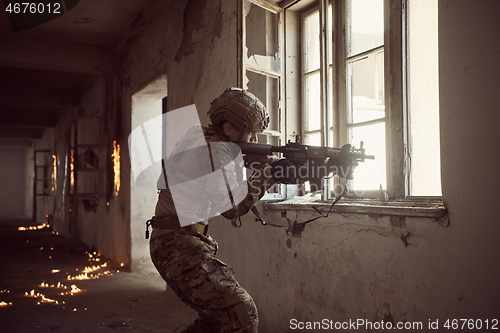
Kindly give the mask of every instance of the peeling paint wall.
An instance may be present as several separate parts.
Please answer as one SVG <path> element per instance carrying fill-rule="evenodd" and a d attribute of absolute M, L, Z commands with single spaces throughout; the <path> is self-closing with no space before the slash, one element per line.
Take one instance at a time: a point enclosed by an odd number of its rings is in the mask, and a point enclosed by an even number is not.
<path fill-rule="evenodd" d="M 105 257 L 119 263 L 123 262 L 126 268 L 130 266 L 130 261 L 129 194 L 129 190 L 124 191 L 116 198 L 112 197 L 109 183 L 113 181 L 111 159 L 113 139 L 126 146 L 126 137 L 122 128 L 121 106 L 118 102 L 119 91 L 115 80 L 110 76 L 95 76 L 87 81 L 78 107 L 65 109 L 55 128 L 47 130 L 42 139 L 35 143 L 35 149 L 48 150 L 51 155 L 55 155 L 57 160 L 56 182 L 53 190 L 48 197 L 38 197 L 36 219 L 38 223 L 45 221 L 47 213 L 51 213 L 53 221 L 53 229 L 63 236 L 75 238 L 82 241 L 87 245 L 89 250 L 96 251 Z M 70 164 L 70 148 L 74 147 L 74 132 L 78 117 L 95 118 L 99 120 L 94 132 L 86 134 L 98 138 L 98 147 L 91 147 L 99 160 L 97 184 L 98 197 L 83 197 L 69 195 Z M 122 188 L 126 189 L 129 184 L 126 179 L 122 181 Z M 85 182 L 75 175 L 76 181 Z"/>
<path fill-rule="evenodd" d="M 122 146 L 126 146 L 127 139 L 126 132 L 122 128 L 122 107 L 119 102 L 119 88 L 113 77 L 107 76 L 99 76 L 89 84 L 81 100 L 80 108 L 77 112 L 77 117 L 99 118 L 99 125 L 95 133 L 99 138 L 99 147 L 94 149 L 99 161 L 99 169 L 98 188 L 99 197 L 96 201 L 91 198 L 79 198 L 75 199 L 74 224 L 79 236 L 91 249 L 116 262 L 123 263 L 126 268 L 130 268 L 130 231 L 129 222 L 130 202 L 127 178 L 123 176 L 124 167 L 121 171 L 121 189 L 117 197 L 113 197 L 112 190 L 113 177 L 112 172 L 112 145 L 115 140 Z M 122 154 L 121 161 L 126 161 L 127 157 Z"/>

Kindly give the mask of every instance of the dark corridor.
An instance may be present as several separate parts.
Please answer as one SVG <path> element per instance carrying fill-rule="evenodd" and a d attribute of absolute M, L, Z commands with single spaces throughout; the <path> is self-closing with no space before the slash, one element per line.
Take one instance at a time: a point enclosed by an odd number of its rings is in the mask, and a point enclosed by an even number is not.
<path fill-rule="evenodd" d="M 51 228 L 41 224 L 35 225 L 33 221 L 23 220 L 0 220 L 0 332 L 7 333 L 50 332 L 131 332 L 178 332 L 195 318 L 195 313 L 179 301 L 170 290 L 165 291 L 165 285 L 150 277 L 135 273 L 119 272 L 120 264 L 107 261 L 96 253 L 90 252 L 82 243 L 57 235 Z"/>

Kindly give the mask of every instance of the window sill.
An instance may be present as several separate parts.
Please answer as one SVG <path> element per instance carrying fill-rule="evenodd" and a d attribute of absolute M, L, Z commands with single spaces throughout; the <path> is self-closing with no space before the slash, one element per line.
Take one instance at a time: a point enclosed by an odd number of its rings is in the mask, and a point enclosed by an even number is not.
<path fill-rule="evenodd" d="M 399 200 L 390 200 L 386 202 L 370 199 L 354 199 L 344 198 L 334 205 L 331 212 L 341 214 L 364 214 L 388 216 L 398 216 L 428 218 L 436 219 L 441 223 L 448 224 L 448 212 L 442 199 L 438 198 L 410 198 Z M 326 214 L 330 209 L 332 201 L 320 201 L 319 196 L 302 196 L 277 202 L 267 201 L 263 204 L 266 210 L 294 210 L 317 211 Z"/>

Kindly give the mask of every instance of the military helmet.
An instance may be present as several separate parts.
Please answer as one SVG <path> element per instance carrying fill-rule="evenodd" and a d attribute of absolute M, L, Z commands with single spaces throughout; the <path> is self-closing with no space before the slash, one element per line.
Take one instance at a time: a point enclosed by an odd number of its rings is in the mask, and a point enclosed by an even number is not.
<path fill-rule="evenodd" d="M 212 102 L 208 114 L 211 120 L 212 124 L 216 125 L 223 121 L 227 121 L 240 131 L 248 130 L 257 132 L 266 129 L 269 123 L 269 116 L 264 105 L 258 98 L 248 91 L 238 88 L 228 88 L 216 99 Z"/>

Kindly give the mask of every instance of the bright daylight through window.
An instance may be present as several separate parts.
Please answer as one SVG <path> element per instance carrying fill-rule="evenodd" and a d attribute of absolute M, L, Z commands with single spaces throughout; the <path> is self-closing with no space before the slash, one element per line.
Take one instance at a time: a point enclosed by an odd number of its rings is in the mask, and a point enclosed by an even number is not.
<path fill-rule="evenodd" d="M 409 70 L 409 102 L 411 155 L 411 173 L 410 194 L 417 196 L 441 196 L 439 112 L 438 41 L 438 32 L 437 0 L 414 0 L 409 3 L 409 44 L 408 48 L 409 58 L 408 66 Z"/>
<path fill-rule="evenodd" d="M 352 195 L 368 197 L 374 196 L 380 188 L 387 190 L 394 199 L 410 196 L 440 196 L 438 79 L 437 28 L 437 0 L 405 1 L 402 12 L 395 12 L 382 0 L 347 0 L 332 1 L 324 9 L 316 2 L 312 3 L 312 7 L 302 13 L 302 53 L 303 131 L 306 144 L 315 145 L 336 144 L 340 146 L 347 142 L 358 148 L 362 141 L 367 153 L 377 156 L 374 160 L 367 160 L 356 168 L 354 180 L 349 184 Z M 321 34 L 321 20 L 322 10 L 326 10 L 327 34 Z M 321 86 L 320 76 L 322 70 L 327 77 L 327 88 Z M 387 95 L 394 100 L 401 99 L 399 104 L 386 105 Z M 321 104 L 321 91 L 328 95 L 326 106 Z M 394 170 L 392 160 L 399 160 L 400 170 Z M 326 49 L 321 48 L 321 38 L 325 38 Z M 386 54 L 387 47 L 399 51 Z M 402 127 L 404 134 L 398 138 L 397 133 Z M 328 71 L 320 67 L 328 62 Z M 330 131 L 322 131 L 326 123 Z M 320 57 L 329 57 L 323 63 Z M 394 140 L 403 141 L 394 145 Z"/>
<path fill-rule="evenodd" d="M 405 0 L 401 1 L 377 0 L 286 0 L 276 4 L 261 0 L 246 0 L 243 12 L 244 39 L 241 45 L 241 84 L 245 85 L 267 103 L 271 116 L 270 130 L 259 141 L 263 143 L 283 144 L 299 133 L 306 145 L 339 147 L 347 143 L 359 148 L 362 143 L 368 155 L 376 155 L 374 160 L 367 159 L 356 167 L 353 180 L 349 182 L 349 197 L 380 198 L 380 189 L 386 191 L 390 199 L 396 200 L 411 197 L 441 197 L 439 121 L 437 0 Z M 335 178 L 325 182 L 324 199 L 339 195 L 344 180 Z M 279 195 L 288 196 L 286 189 Z"/>
<path fill-rule="evenodd" d="M 386 190 L 386 127 L 384 64 L 384 0 L 349 0 L 347 10 L 348 33 L 346 37 L 347 53 L 346 61 L 347 69 L 346 85 L 347 97 L 347 116 L 348 138 L 351 144 L 356 145 L 363 142 L 368 152 L 376 156 L 375 160 L 368 160 L 356 168 L 356 176 L 352 182 L 351 188 L 357 192 L 367 190 L 376 190 L 381 187 Z"/>

